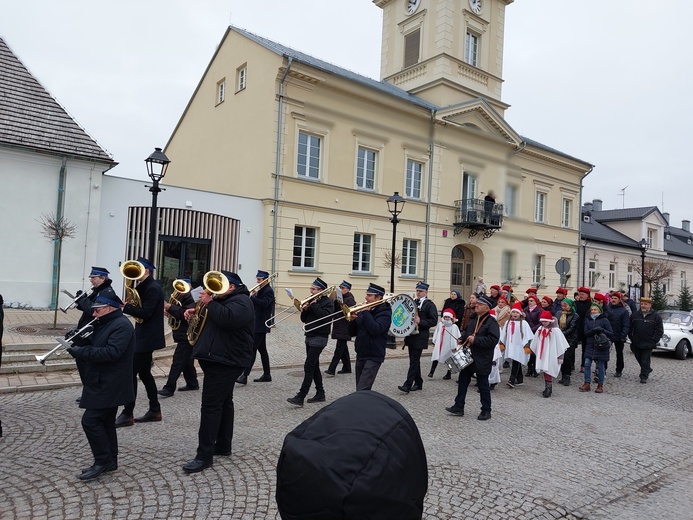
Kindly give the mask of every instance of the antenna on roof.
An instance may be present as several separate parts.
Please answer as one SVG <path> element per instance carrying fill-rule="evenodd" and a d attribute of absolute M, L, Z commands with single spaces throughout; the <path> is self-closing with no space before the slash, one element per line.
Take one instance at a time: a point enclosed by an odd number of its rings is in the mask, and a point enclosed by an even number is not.
<path fill-rule="evenodd" d="M 629 187 L 627 184 L 627 186 L 623 188 L 620 191 L 622 192 L 618 195 L 622 197 L 622 209 L 625 209 L 625 190 Z"/>

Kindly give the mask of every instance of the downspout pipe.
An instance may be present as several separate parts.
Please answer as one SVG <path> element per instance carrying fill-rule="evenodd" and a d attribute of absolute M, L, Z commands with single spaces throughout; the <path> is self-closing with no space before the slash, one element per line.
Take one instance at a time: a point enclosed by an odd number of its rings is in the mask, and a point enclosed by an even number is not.
<path fill-rule="evenodd" d="M 429 159 L 428 192 L 426 212 L 426 224 L 424 266 L 423 279 L 428 281 L 429 252 L 430 242 L 431 215 L 432 185 L 433 172 L 434 152 L 435 124 L 436 109 L 431 109 L 431 113 L 429 139 Z"/>
<path fill-rule="evenodd" d="M 585 267 L 586 249 L 587 241 L 585 241 L 581 255 L 582 235 L 582 214 L 583 196 L 584 180 L 594 169 L 595 165 L 590 165 L 590 168 L 582 178 L 580 185 L 579 210 L 578 211 L 579 215 L 577 248 L 578 254 L 578 261 L 577 272 L 582 274 L 582 278 L 581 283 L 577 284 L 576 287 L 585 286 Z"/>
<path fill-rule="evenodd" d="M 271 274 L 276 272 L 277 256 L 277 243 L 278 213 L 281 166 L 282 133 L 283 117 L 284 95 L 284 89 L 285 81 L 293 62 L 293 58 L 289 56 L 287 66 L 280 80 L 278 100 L 277 133 L 276 138 L 275 178 L 273 207 L 272 242 Z"/>
<path fill-rule="evenodd" d="M 50 307 L 53 311 L 57 306 L 57 288 L 59 275 L 61 250 L 61 240 L 56 238 L 54 241 L 54 251 L 51 288 L 51 302 Z M 66 169 L 67 157 L 63 157 L 59 175 L 59 180 L 57 197 L 56 222 L 60 222 L 62 220 L 64 209 L 65 188 L 66 178 Z"/>

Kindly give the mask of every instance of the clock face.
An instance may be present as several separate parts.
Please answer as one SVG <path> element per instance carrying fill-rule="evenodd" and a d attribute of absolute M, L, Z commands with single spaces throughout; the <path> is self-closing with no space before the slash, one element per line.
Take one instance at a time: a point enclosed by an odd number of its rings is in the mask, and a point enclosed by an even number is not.
<path fill-rule="evenodd" d="M 406 13 L 410 15 L 414 13 L 418 9 L 420 2 L 420 0 L 404 0 L 406 1 L 405 10 L 406 8 Z"/>
<path fill-rule="evenodd" d="M 482 10 L 482 0 L 469 0 L 470 7 L 472 11 L 476 14 L 480 14 Z"/>

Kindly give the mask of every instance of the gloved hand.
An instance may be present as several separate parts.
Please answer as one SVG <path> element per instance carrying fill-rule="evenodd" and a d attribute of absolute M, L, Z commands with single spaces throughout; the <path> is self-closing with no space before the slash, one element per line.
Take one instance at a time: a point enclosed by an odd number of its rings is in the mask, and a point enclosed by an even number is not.
<path fill-rule="evenodd" d="M 525 346 L 524 349 L 524 351 L 526 355 L 530 355 L 531 354 L 531 350 L 529 346 Z"/>
<path fill-rule="evenodd" d="M 73 346 L 76 347 L 83 347 L 91 344 L 89 338 L 85 338 L 80 336 L 76 336 L 70 340 Z"/>
<path fill-rule="evenodd" d="M 602 327 L 598 326 L 593 329 L 595 333 L 600 333 L 604 332 L 604 329 Z"/>
<path fill-rule="evenodd" d="M 75 347 L 74 346 L 66 349 L 67 353 L 71 355 L 74 358 L 76 358 L 76 353 L 77 347 Z"/>
<path fill-rule="evenodd" d="M 76 297 L 80 297 L 83 293 L 83 291 L 82 290 L 78 290 L 76 293 Z"/>
<path fill-rule="evenodd" d="M 74 335 L 77 330 L 78 329 L 72 329 L 65 333 L 64 338 L 64 339 L 69 340 L 70 337 Z"/>
<path fill-rule="evenodd" d="M 499 348 L 501 352 L 504 352 L 505 348 L 506 348 L 504 344 L 503 343 L 499 343 Z"/>

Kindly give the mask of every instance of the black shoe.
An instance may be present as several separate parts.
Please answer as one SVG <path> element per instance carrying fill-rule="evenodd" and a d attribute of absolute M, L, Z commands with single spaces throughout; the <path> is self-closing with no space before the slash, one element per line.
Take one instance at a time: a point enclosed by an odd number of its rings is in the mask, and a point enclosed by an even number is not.
<path fill-rule="evenodd" d="M 231 449 L 225 450 L 220 449 L 218 446 L 215 446 L 214 451 L 215 452 L 213 452 L 215 456 L 230 456 L 231 454 Z"/>
<path fill-rule="evenodd" d="M 618 371 L 617 370 L 614 374 L 614 377 L 618 378 L 622 377 L 622 372 Z"/>
<path fill-rule="evenodd" d="M 524 385 L 524 383 L 523 379 L 518 379 L 515 384 L 515 386 L 520 386 Z"/>
<path fill-rule="evenodd" d="M 263 374 L 261 377 L 254 379 L 254 382 L 271 382 L 272 380 L 271 376 L 268 374 Z"/>
<path fill-rule="evenodd" d="M 503 368 L 510 368 L 510 363 L 507 361 L 506 360 L 503 364 Z"/>
<path fill-rule="evenodd" d="M 117 428 L 131 426 L 135 423 L 134 418 L 123 413 L 121 413 L 116 419 L 115 423 L 115 427 Z"/>
<path fill-rule="evenodd" d="M 408 394 L 411 391 L 412 387 L 404 385 L 397 386 L 400 391 L 406 393 L 404 394 Z"/>
<path fill-rule="evenodd" d="M 506 382 L 506 386 L 509 388 L 513 388 L 515 387 L 517 383 L 512 379 Z"/>
<path fill-rule="evenodd" d="M 324 371 L 324 373 L 330 376 L 334 376 L 335 374 L 336 373 L 332 370 L 328 369 Z"/>
<path fill-rule="evenodd" d="M 447 372 L 443 377 L 442 379 L 445 380 L 450 380 L 451 378 L 451 371 L 447 371 Z"/>
<path fill-rule="evenodd" d="M 641 375 L 640 379 L 640 383 L 642 384 L 646 384 L 648 382 L 647 377 L 642 377 Z"/>
<path fill-rule="evenodd" d="M 243 374 L 239 376 L 236 381 L 238 384 L 247 385 L 247 376 L 244 374 Z"/>
<path fill-rule="evenodd" d="M 422 390 L 422 384 L 420 384 L 414 383 L 411 388 L 410 390 L 411 392 L 418 391 Z"/>
<path fill-rule="evenodd" d="M 166 388 L 163 388 L 157 392 L 160 397 L 166 398 L 170 397 L 174 395 L 174 392 Z"/>
<path fill-rule="evenodd" d="M 324 392 L 320 393 L 321 392 L 317 392 L 314 397 L 306 399 L 308 403 L 324 402 L 326 401 L 325 394 Z"/>
<path fill-rule="evenodd" d="M 183 471 L 188 474 L 197 473 L 202 471 L 212 466 L 214 462 L 211 460 L 207 462 L 199 459 L 195 459 L 190 462 L 182 467 Z"/>
<path fill-rule="evenodd" d="M 117 461 L 113 461 L 115 462 L 107 463 L 106 468 L 103 472 L 107 472 L 114 471 L 118 469 L 118 466 Z M 95 464 L 86 469 L 81 470 L 81 474 L 83 474 L 89 471 L 94 469 L 97 465 Z"/>
<path fill-rule="evenodd" d="M 178 391 L 192 391 L 199 390 L 199 385 L 194 387 L 188 386 L 190 385 L 186 385 L 178 388 Z"/>
<path fill-rule="evenodd" d="M 158 422 L 162 420 L 162 416 L 161 411 L 154 412 L 154 411 L 149 410 L 142 416 L 133 420 L 137 423 L 150 422 Z"/>
<path fill-rule="evenodd" d="M 337 372 L 337 374 L 350 374 L 352 371 L 349 369 L 342 369 Z"/>
<path fill-rule="evenodd" d="M 564 386 L 570 386 L 571 382 L 571 377 L 568 375 L 563 375 L 559 383 Z"/>
<path fill-rule="evenodd" d="M 287 402 L 288 402 L 293 405 L 295 405 L 301 407 L 304 405 L 304 398 L 297 394 L 295 397 L 287 398 Z"/>
<path fill-rule="evenodd" d="M 477 418 L 479 420 L 483 421 L 487 420 L 491 418 L 491 412 L 489 411 L 482 411 Z"/>
<path fill-rule="evenodd" d="M 490 390 L 494 390 L 497 384 L 495 383 L 494 383 L 490 385 Z"/>
<path fill-rule="evenodd" d="M 433 372 L 429 372 L 428 376 L 426 377 L 430 378 L 433 378 L 434 374 Z"/>
<path fill-rule="evenodd" d="M 450 407 L 446 407 L 445 410 L 451 414 L 457 416 L 464 416 L 464 409 L 454 405 Z"/>
<path fill-rule="evenodd" d="M 105 465 L 94 465 L 81 473 L 78 477 L 81 480 L 85 481 L 94 479 L 98 477 L 103 473 L 117 469 L 117 463 L 113 462 Z"/>
<path fill-rule="evenodd" d="M 78 403 L 80 403 L 81 399 L 81 395 L 80 397 L 76 398 L 75 402 Z"/>
<path fill-rule="evenodd" d="M 552 386 L 546 386 L 543 392 L 542 393 L 543 397 L 547 398 L 551 396 L 552 394 Z"/>

